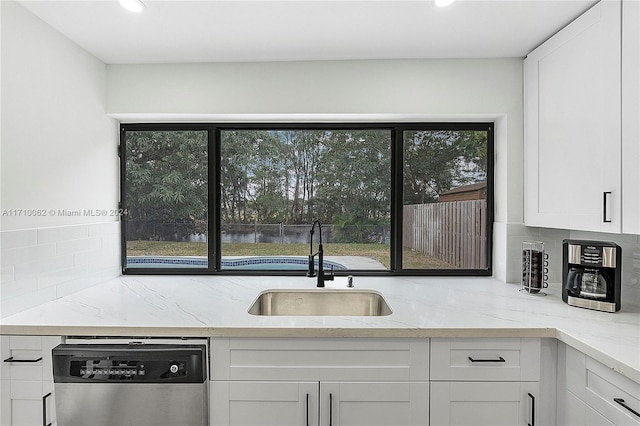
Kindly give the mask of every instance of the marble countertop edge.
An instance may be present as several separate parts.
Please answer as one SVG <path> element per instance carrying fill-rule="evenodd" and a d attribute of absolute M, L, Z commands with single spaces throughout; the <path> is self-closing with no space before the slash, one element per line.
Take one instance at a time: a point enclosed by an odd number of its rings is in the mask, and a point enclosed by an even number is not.
<path fill-rule="evenodd" d="M 627 377 L 637 383 L 640 383 L 640 371 L 637 369 L 621 360 L 607 354 L 597 348 L 585 343 L 583 339 L 574 336 L 561 330 L 557 330 L 557 339 L 562 342 L 584 353 L 588 356 L 605 365 L 617 372 Z"/>
<path fill-rule="evenodd" d="M 134 326 L 130 327 L 122 326 L 106 326 L 102 327 L 90 326 L 44 325 L 0 325 L 0 335 L 37 335 L 94 336 L 98 337 L 111 336 L 191 337 L 230 337 L 261 338 L 265 337 L 292 338 L 324 337 L 347 338 L 557 338 L 557 330 L 553 328 L 447 328 L 440 327 L 434 328 L 350 328 L 328 327 L 202 327 Z"/>

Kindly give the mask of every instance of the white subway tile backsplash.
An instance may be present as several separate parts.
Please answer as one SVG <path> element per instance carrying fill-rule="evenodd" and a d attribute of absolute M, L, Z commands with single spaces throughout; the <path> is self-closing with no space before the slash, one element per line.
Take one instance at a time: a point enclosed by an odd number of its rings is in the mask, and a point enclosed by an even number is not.
<path fill-rule="evenodd" d="M 14 270 L 13 266 L 7 266 L 9 267 L 4 267 L 0 268 L 0 283 L 5 282 L 9 282 L 14 281 Z"/>
<path fill-rule="evenodd" d="M 88 266 L 79 266 L 42 274 L 37 277 L 37 285 L 38 289 L 58 285 L 70 280 L 83 277 L 88 275 Z"/>
<path fill-rule="evenodd" d="M 14 267 L 14 275 L 16 280 L 31 278 L 57 271 L 70 268 L 73 266 L 73 255 L 68 255 L 58 256 L 49 259 L 36 261 L 31 261 L 23 263 L 17 263 Z"/>
<path fill-rule="evenodd" d="M 121 222 L 109 222 L 107 223 L 93 224 L 89 226 L 89 237 L 93 237 L 98 236 L 120 234 L 121 226 Z"/>
<path fill-rule="evenodd" d="M 48 228 L 42 228 L 37 230 L 37 236 L 38 244 L 51 243 L 55 243 L 64 241 L 88 238 L 89 234 L 89 225 L 76 225 L 74 226 L 67 226 Z"/>
<path fill-rule="evenodd" d="M 1 266 L 3 267 L 12 266 L 21 263 L 46 260 L 56 256 L 56 244 L 44 244 L 40 245 L 37 245 L 21 247 L 10 249 L 2 249 Z"/>
<path fill-rule="evenodd" d="M 0 283 L 0 316 L 4 317 L 106 281 L 120 275 L 120 222 L 106 222 L 94 224 L 0 232 L 0 260 L 2 279 Z"/>
<path fill-rule="evenodd" d="M 27 295 L 37 290 L 37 278 L 29 278 L 31 279 L 13 281 L 7 282 L 3 282 L 2 285 L 1 295 L 3 300 Z"/>
<path fill-rule="evenodd" d="M 101 248 L 102 244 L 102 238 L 82 238 L 84 239 L 69 240 L 56 243 L 58 255 L 71 254 L 99 249 Z"/>
<path fill-rule="evenodd" d="M 0 241 L 0 249 L 3 251 L 9 249 L 28 246 L 32 246 L 37 244 L 37 232 L 34 228 L 33 230 L 7 231 L 2 232 L 2 237 Z"/>
<path fill-rule="evenodd" d="M 92 270 L 97 270 L 104 269 L 115 266 L 119 263 L 120 260 L 111 249 L 99 249 L 73 254 L 73 261 L 74 265 L 79 266 L 86 265 Z"/>
<path fill-rule="evenodd" d="M 63 297 L 99 284 L 119 275 L 121 271 L 119 267 L 102 271 L 73 280 L 65 282 L 56 286 L 57 298 Z"/>

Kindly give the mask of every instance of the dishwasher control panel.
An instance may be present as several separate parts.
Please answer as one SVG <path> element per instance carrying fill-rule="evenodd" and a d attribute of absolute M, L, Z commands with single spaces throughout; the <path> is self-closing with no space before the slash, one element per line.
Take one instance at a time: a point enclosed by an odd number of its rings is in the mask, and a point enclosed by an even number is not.
<path fill-rule="evenodd" d="M 88 359 L 86 360 L 72 360 L 70 364 L 69 374 L 74 377 L 80 377 L 84 379 L 111 380 L 110 381 L 130 380 L 152 378 L 159 379 L 187 377 L 186 361 L 182 360 L 159 361 L 155 360 L 95 359 Z"/>
<path fill-rule="evenodd" d="M 150 382 L 154 383 L 165 382 L 202 383 L 206 380 L 206 350 L 204 345 L 187 345 L 179 346 L 157 345 L 75 345 L 63 344 L 53 349 L 54 378 L 55 382 Z"/>

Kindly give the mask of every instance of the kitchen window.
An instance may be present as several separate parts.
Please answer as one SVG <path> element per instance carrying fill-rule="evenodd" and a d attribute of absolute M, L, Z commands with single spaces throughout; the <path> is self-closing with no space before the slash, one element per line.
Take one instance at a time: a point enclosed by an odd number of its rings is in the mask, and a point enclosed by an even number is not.
<path fill-rule="evenodd" d="M 123 240 L 123 274 L 172 274 L 176 273 L 302 275 L 307 271 L 311 248 L 315 254 L 321 233 L 324 250 L 324 267 L 339 275 L 356 273 L 362 275 L 491 275 L 493 128 L 492 123 L 340 124 L 271 125 L 261 124 L 124 124 L 121 129 L 121 185 Z M 313 248 L 310 243 L 311 224 L 317 220 L 322 226 L 315 229 Z"/>

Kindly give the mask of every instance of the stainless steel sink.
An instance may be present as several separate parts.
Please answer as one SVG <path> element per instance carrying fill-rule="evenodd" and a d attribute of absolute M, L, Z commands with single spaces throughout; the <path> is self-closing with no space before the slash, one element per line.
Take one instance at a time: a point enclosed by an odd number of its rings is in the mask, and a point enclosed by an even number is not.
<path fill-rule="evenodd" d="M 385 316 L 393 313 L 381 293 L 370 290 L 356 290 L 324 289 L 294 290 L 276 289 L 262 292 L 251 306 L 248 312 L 253 315 L 274 316 Z"/>

